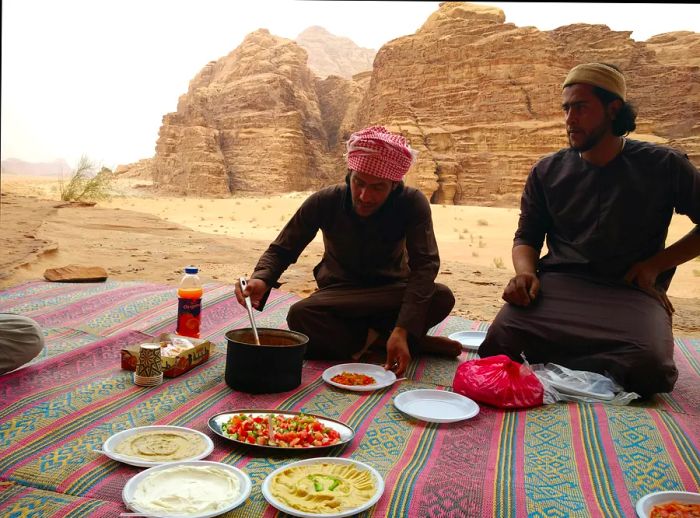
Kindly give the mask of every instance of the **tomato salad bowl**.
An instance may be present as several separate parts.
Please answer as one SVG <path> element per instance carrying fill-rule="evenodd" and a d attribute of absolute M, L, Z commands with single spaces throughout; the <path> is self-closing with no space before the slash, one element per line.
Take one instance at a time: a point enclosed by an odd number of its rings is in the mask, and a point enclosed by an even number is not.
<path fill-rule="evenodd" d="M 209 419 L 208 426 L 216 434 L 235 443 L 268 448 L 293 449 L 311 449 L 326 448 L 346 444 L 354 438 L 354 430 L 342 422 L 320 416 L 301 412 L 267 411 L 246 409 L 217 414 Z"/>

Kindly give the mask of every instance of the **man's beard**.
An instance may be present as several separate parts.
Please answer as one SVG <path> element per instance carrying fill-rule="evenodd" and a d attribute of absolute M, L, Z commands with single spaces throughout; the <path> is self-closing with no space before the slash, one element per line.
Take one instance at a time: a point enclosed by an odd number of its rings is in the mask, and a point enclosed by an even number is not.
<path fill-rule="evenodd" d="M 610 120 L 607 118 L 598 126 L 592 129 L 591 131 L 584 141 L 577 146 L 572 143 L 571 139 L 571 135 L 567 133 L 568 142 L 571 148 L 580 153 L 586 152 L 593 148 L 605 137 L 610 125 Z"/>

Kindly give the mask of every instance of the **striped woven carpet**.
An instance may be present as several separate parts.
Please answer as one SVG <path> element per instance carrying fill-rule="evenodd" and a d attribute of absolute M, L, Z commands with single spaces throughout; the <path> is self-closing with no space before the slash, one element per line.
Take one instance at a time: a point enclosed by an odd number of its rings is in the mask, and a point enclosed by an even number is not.
<path fill-rule="evenodd" d="M 322 382 L 320 375 L 330 362 L 306 362 L 301 387 L 289 393 L 253 396 L 233 391 L 224 383 L 225 331 L 247 325 L 247 314 L 236 302 L 230 285 L 206 284 L 202 332 L 218 346 L 209 362 L 157 387 L 146 388 L 133 385 L 130 372 L 120 370 L 120 348 L 175 329 L 176 289 L 165 285 L 112 281 L 96 284 L 27 283 L 0 293 L 0 312 L 22 313 L 40 322 L 47 336 L 47 350 L 29 365 L 0 379 L 0 516 L 113 517 L 126 510 L 121 497 L 122 487 L 140 468 L 124 465 L 93 451 L 115 432 L 136 426 L 166 424 L 189 427 L 210 434 L 205 423 L 212 414 L 244 408 L 303 411 L 340 420 L 356 429 L 355 439 L 344 448 L 331 449 L 323 455 L 350 457 L 374 466 L 385 478 L 386 490 L 379 502 L 363 516 L 511 517 L 520 516 L 633 517 L 635 501 L 647 493 L 662 490 L 698 491 L 700 484 L 700 340 L 676 339 L 676 360 L 681 374 L 674 393 L 625 407 L 582 404 L 554 404 L 526 411 L 502 411 L 483 406 L 477 418 L 453 424 L 432 424 L 415 421 L 396 410 L 391 401 L 402 390 L 450 387 L 458 361 L 430 357 L 414 361 L 408 374 L 412 380 L 372 394 L 336 390 Z M 259 491 L 263 480 L 274 468 L 310 454 L 274 455 L 233 445 L 216 437 L 214 451 L 207 459 L 235 465 L 249 474 L 255 486 L 246 504 L 225 516 L 277 516 Z M 284 327 L 287 309 L 298 297 L 276 290 L 257 322 L 260 327 Z M 486 329 L 486 324 L 451 317 L 430 332 L 442 335 L 465 329 Z M 460 361 L 473 357 L 473 353 L 463 353 Z"/>

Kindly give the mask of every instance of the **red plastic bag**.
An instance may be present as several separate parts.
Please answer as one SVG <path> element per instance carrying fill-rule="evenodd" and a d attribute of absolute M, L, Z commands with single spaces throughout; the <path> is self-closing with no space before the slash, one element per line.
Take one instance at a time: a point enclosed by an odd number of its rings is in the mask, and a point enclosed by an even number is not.
<path fill-rule="evenodd" d="M 453 382 L 453 388 L 455 392 L 462 394 L 476 401 L 502 408 L 528 408 L 543 405 L 544 387 L 538 378 L 532 371 L 527 364 L 521 364 L 512 360 L 507 355 L 497 355 L 468 361 L 458 366 Z"/>

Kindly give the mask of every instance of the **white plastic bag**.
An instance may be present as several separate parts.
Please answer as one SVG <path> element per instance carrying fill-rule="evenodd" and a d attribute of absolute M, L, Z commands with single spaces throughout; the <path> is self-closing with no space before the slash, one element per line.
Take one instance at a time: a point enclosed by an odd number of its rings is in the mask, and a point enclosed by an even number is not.
<path fill-rule="evenodd" d="M 632 392 L 624 392 L 621 386 L 606 376 L 593 372 L 572 370 L 556 364 L 549 363 L 532 365 L 531 369 L 541 382 L 545 390 L 543 401 L 544 405 L 563 401 L 598 402 L 616 405 L 626 405 L 635 399 L 640 398 L 639 394 Z"/>

